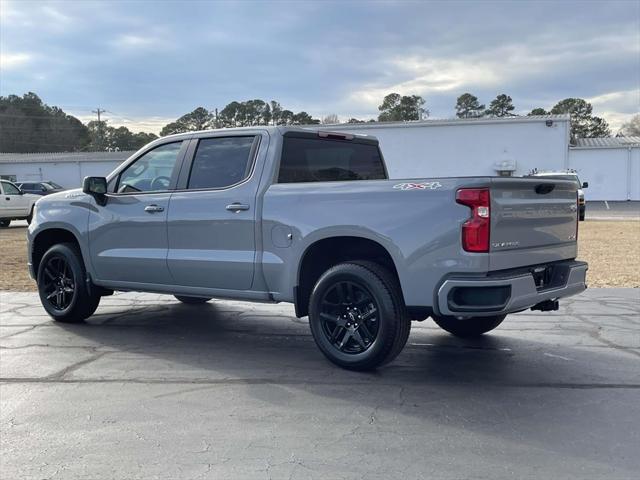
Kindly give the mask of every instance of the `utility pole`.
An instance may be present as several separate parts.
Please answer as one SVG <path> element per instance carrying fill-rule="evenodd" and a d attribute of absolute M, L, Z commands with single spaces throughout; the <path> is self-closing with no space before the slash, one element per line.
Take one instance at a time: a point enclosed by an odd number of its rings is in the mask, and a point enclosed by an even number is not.
<path fill-rule="evenodd" d="M 98 124 L 97 130 L 98 136 L 97 142 L 99 150 L 102 150 L 102 139 L 103 141 L 101 118 L 101 113 L 103 113 L 107 111 L 99 107 L 98 106 L 96 110 L 92 110 L 92 113 L 96 113 L 97 114 Z"/>

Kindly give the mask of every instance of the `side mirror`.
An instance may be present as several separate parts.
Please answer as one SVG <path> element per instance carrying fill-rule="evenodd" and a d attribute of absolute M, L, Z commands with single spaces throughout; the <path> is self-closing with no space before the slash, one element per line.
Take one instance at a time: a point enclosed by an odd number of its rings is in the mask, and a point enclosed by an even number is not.
<path fill-rule="evenodd" d="M 589 187 L 589 186 L 588 182 L 583 182 L 582 184 L 582 188 L 585 189 Z"/>
<path fill-rule="evenodd" d="M 19 190 L 19 195 L 23 195 L 26 193 L 21 189 L 19 187 L 18 192 Z"/>
<path fill-rule="evenodd" d="M 83 185 L 82 189 L 83 193 L 93 196 L 96 201 L 99 205 L 106 205 L 107 181 L 105 177 L 85 177 L 83 181 Z"/>

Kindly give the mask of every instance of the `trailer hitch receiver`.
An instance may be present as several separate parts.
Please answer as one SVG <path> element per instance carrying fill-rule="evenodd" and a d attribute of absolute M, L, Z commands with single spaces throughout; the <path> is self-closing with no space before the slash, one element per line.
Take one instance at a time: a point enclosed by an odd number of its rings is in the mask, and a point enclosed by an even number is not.
<path fill-rule="evenodd" d="M 534 311 L 538 310 L 541 311 L 555 311 L 559 309 L 559 301 L 557 300 L 547 300 L 542 302 L 541 302 L 531 307 L 531 310 Z"/>

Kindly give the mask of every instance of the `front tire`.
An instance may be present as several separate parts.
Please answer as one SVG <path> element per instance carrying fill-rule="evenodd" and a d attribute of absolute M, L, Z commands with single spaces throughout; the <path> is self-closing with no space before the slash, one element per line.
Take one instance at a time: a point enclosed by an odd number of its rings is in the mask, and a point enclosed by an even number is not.
<path fill-rule="evenodd" d="M 363 371 L 374 369 L 391 361 L 398 355 L 405 345 L 409 335 L 411 321 L 408 316 L 397 280 L 389 271 L 374 262 L 363 261 L 339 264 L 326 271 L 317 282 L 311 294 L 309 309 L 309 321 L 313 337 L 321 352 L 333 363 L 347 369 Z"/>
<path fill-rule="evenodd" d="M 81 254 L 77 246 L 71 243 L 62 243 L 53 246 L 46 252 L 39 263 L 37 280 L 39 295 L 43 306 L 47 312 L 56 322 L 75 323 L 81 322 L 92 315 L 97 308 L 100 300 L 100 295 L 88 291 L 86 279 L 86 274 Z"/>
<path fill-rule="evenodd" d="M 0 221 L 0 228 L 6 228 L 10 226 L 11 220 L 9 219 L 3 219 L 1 220 Z"/>
<path fill-rule="evenodd" d="M 32 222 L 34 210 L 34 207 L 32 206 L 29 214 L 26 218 L 27 223 L 30 225 L 31 221 Z"/>
<path fill-rule="evenodd" d="M 195 305 L 203 304 L 211 300 L 211 297 L 194 297 L 186 296 L 174 295 L 175 298 L 184 304 Z"/>
<path fill-rule="evenodd" d="M 477 337 L 494 329 L 499 326 L 506 317 L 506 315 L 497 315 L 499 316 L 479 317 L 475 317 L 460 319 L 453 317 L 444 317 L 432 316 L 435 323 L 446 331 L 456 336 L 466 338 Z"/>

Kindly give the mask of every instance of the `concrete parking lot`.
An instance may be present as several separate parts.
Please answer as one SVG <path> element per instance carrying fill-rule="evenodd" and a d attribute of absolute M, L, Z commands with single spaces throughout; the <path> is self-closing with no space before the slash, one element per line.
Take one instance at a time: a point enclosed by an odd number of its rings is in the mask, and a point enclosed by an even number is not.
<path fill-rule="evenodd" d="M 346 372 L 326 362 L 314 345 L 305 320 L 295 319 L 291 307 L 220 301 L 191 308 L 163 295 L 121 294 L 106 298 L 88 324 L 56 325 L 44 314 L 35 293 L 1 293 L 0 430 L 1 454 L 0 477 L 8 479 L 57 478 L 71 479 L 310 478 L 445 478 L 527 478 L 632 479 L 640 469 L 640 289 L 593 289 L 564 302 L 559 313 L 521 313 L 508 318 L 498 330 L 479 340 L 459 340 L 437 329 L 432 322 L 414 323 L 408 346 L 395 362 L 373 374 Z"/>

